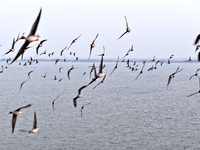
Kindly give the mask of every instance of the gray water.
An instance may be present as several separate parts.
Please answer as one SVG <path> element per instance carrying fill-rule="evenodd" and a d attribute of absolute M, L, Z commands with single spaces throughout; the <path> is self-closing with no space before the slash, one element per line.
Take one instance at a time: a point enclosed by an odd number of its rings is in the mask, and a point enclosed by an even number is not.
<path fill-rule="evenodd" d="M 100 80 L 93 83 L 82 91 L 84 97 L 77 100 L 78 106 L 74 108 L 73 103 L 73 99 L 78 93 L 78 89 L 82 86 L 88 84 L 91 80 L 89 76 L 90 68 L 92 62 L 58 62 L 56 66 L 53 62 L 41 62 L 33 65 L 21 66 L 16 63 L 8 65 L 2 61 L 0 65 L 8 66 L 0 76 L 0 108 L 1 118 L 0 127 L 1 131 L 0 142 L 0 149 L 54 149 L 79 149 L 83 150 L 94 149 L 111 149 L 115 150 L 130 149 L 154 150 L 173 149 L 200 149 L 200 93 L 190 97 L 186 96 L 199 90 L 199 82 L 197 77 L 188 80 L 195 72 L 200 67 L 199 63 L 175 63 L 159 65 L 157 69 L 152 71 L 146 71 L 155 63 L 147 63 L 141 76 L 135 81 L 134 81 L 143 64 L 139 63 L 138 71 L 133 72 L 127 68 L 125 63 L 119 63 L 119 66 L 110 77 L 109 75 L 115 65 L 115 62 L 105 62 L 106 66 L 107 76 L 104 83 L 99 85 L 96 89 L 92 89 Z M 11 125 L 12 115 L 7 113 L 28 104 L 32 104 L 31 107 L 23 109 L 23 113 L 18 116 L 14 133 L 11 133 Z M 37 114 L 37 125 L 40 129 L 37 133 L 31 134 L 27 133 L 32 129 L 34 110 Z M 172 80 L 167 90 L 168 77 L 171 73 L 175 72 L 178 66 L 184 70 L 177 74 Z M 20 92 L 20 84 L 28 78 L 27 72 L 34 70 L 31 75 L 31 80 L 25 82 Z M 76 69 L 70 72 L 71 79 L 67 79 L 67 72 L 73 64 Z M 55 104 L 55 111 L 52 110 L 52 101 L 59 95 L 60 95 Z M 81 108 L 84 104 L 92 102 L 83 109 L 83 115 L 81 118 Z M 53 80 L 55 74 L 59 80 L 61 77 L 63 81 Z M 47 78 L 41 77 L 47 70 Z M 57 69 L 63 66 L 61 74 Z M 85 71 L 86 76 L 82 76 Z M 99 62 L 95 64 L 98 66 Z"/>

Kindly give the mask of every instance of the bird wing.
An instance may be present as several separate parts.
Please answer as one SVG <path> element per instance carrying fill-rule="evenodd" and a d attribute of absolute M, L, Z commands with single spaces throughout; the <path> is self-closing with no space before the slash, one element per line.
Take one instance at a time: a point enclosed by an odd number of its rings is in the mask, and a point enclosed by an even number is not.
<path fill-rule="evenodd" d="M 12 121 L 12 132 L 13 134 L 14 130 L 17 118 L 17 115 L 13 114 Z"/>
<path fill-rule="evenodd" d="M 40 46 L 38 45 L 36 48 L 36 53 L 38 56 L 38 51 Z"/>
<path fill-rule="evenodd" d="M 31 30 L 29 34 L 29 37 L 31 35 L 35 35 L 37 29 L 37 25 L 38 26 L 41 15 L 42 9 L 40 9 L 40 11 L 33 25 L 32 26 Z"/>
<path fill-rule="evenodd" d="M 18 108 L 18 110 L 29 107 L 33 104 L 28 104 L 28 105 Z"/>
<path fill-rule="evenodd" d="M 73 100 L 74 107 L 78 106 L 77 105 L 77 101 L 76 101 L 78 97 L 76 96 Z"/>
<path fill-rule="evenodd" d="M 111 75 L 118 66 L 119 58 L 119 54 L 118 57 L 116 64 L 114 68 L 110 74 L 109 77 Z"/>
<path fill-rule="evenodd" d="M 102 73 L 103 65 L 103 56 L 102 54 L 101 61 L 99 67 L 99 73 Z"/>
<path fill-rule="evenodd" d="M 190 81 L 192 78 L 193 77 L 196 75 L 192 75 L 189 79 Z"/>
<path fill-rule="evenodd" d="M 10 50 L 3 55 L 6 55 L 11 52 L 13 51 Z"/>
<path fill-rule="evenodd" d="M 124 16 L 126 23 L 126 27 L 129 28 L 128 26 L 128 22 L 127 21 L 126 16 Z"/>
<path fill-rule="evenodd" d="M 70 75 L 71 69 L 69 69 L 67 74 L 68 76 L 69 81 L 70 79 Z"/>
<path fill-rule="evenodd" d="M 12 49 L 14 49 L 15 42 L 15 38 L 13 38 Z"/>
<path fill-rule="evenodd" d="M 92 80 L 87 86 L 91 84 L 98 79 L 98 77 L 94 77 Z"/>
<path fill-rule="evenodd" d="M 92 43 L 93 45 L 98 36 L 98 34 L 97 34 L 93 42 Z"/>
<path fill-rule="evenodd" d="M 200 33 L 196 38 L 194 44 L 195 46 L 197 44 L 200 38 Z"/>
<path fill-rule="evenodd" d="M 112 71 L 109 76 L 113 73 L 116 68 L 116 65 Z"/>
<path fill-rule="evenodd" d="M 187 96 L 188 97 L 192 96 L 198 93 L 199 93 L 199 91 L 194 93 L 193 93 Z"/>
<path fill-rule="evenodd" d="M 46 41 L 48 40 L 46 39 L 44 40 L 43 40 L 39 43 L 41 44 Z"/>
<path fill-rule="evenodd" d="M 93 48 L 91 43 L 90 47 L 90 51 L 89 58 L 91 57 L 92 49 Z"/>
<path fill-rule="evenodd" d="M 126 31 L 116 40 L 118 40 L 127 33 L 129 32 L 127 31 Z"/>
<path fill-rule="evenodd" d="M 170 75 L 168 80 L 167 87 L 167 89 L 172 79 L 171 75 Z"/>
<path fill-rule="evenodd" d="M 92 88 L 94 89 L 99 85 L 104 82 L 106 75 L 105 75 L 103 79 L 94 87 Z"/>
<path fill-rule="evenodd" d="M 34 116 L 33 125 L 33 129 L 36 129 L 37 127 L 37 123 L 36 112 L 34 112 Z"/>

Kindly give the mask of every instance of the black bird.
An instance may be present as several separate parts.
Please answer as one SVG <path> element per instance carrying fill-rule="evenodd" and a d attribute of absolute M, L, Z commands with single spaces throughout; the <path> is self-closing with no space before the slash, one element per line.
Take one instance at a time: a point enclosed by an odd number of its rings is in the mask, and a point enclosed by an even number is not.
<path fill-rule="evenodd" d="M 124 16 L 126 23 L 126 31 L 116 40 L 118 40 L 127 33 L 131 32 L 131 29 L 129 28 L 127 20 L 125 16 Z"/>
<path fill-rule="evenodd" d="M 42 9 L 40 9 L 40 11 L 33 25 L 32 26 L 31 30 L 28 36 L 28 37 L 32 36 L 35 36 L 36 31 L 38 26 L 41 15 Z M 24 53 L 24 51 L 27 47 L 32 41 L 30 41 L 26 39 L 25 43 L 24 43 L 20 49 L 15 57 L 11 63 L 12 64 L 20 55 Z"/>
<path fill-rule="evenodd" d="M 87 85 L 85 85 L 81 87 L 78 91 L 78 95 L 73 99 L 74 107 L 78 106 L 77 105 L 77 99 L 79 98 L 83 98 L 83 94 L 81 94 L 81 90 L 87 87 Z"/>
<path fill-rule="evenodd" d="M 28 104 L 28 105 L 21 107 L 11 112 L 9 112 L 9 114 L 13 114 L 12 121 L 12 134 L 14 132 L 15 124 L 16 124 L 17 116 L 18 115 L 24 112 L 21 111 L 21 109 L 26 108 L 31 106 L 31 104 Z"/>
<path fill-rule="evenodd" d="M 96 38 L 97 40 L 98 35 L 98 33 L 95 38 L 91 44 L 90 45 L 90 50 L 89 59 L 91 56 L 92 50 L 95 46 L 95 43 L 94 45 Z"/>

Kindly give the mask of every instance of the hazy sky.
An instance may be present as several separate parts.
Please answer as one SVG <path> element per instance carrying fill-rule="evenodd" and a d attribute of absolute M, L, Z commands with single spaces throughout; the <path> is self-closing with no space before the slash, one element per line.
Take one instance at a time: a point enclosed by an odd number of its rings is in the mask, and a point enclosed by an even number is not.
<path fill-rule="evenodd" d="M 0 48 L 0 58 L 7 58 L 11 57 L 13 59 L 19 49 L 24 42 L 24 39 L 17 43 L 15 47 L 16 51 L 5 56 L 1 56 L 11 47 L 13 38 L 16 38 L 19 32 L 29 34 L 31 27 L 39 12 L 40 8 L 42 8 L 42 13 L 38 28 L 37 33 L 41 35 L 40 40 L 47 39 L 48 41 L 44 44 L 39 53 L 43 52 L 46 49 L 48 53 L 55 51 L 54 57 L 63 58 L 70 58 L 69 53 L 70 51 L 75 52 L 79 58 L 88 58 L 91 43 L 99 32 L 99 36 L 96 41 L 96 46 L 93 50 L 91 58 L 97 58 L 94 56 L 102 53 L 104 45 L 106 49 L 105 58 L 117 58 L 117 54 L 122 58 L 131 46 L 134 45 L 134 52 L 131 52 L 127 58 L 153 58 L 154 54 L 158 58 L 167 58 L 172 54 L 174 54 L 174 58 L 179 58 L 188 59 L 189 55 L 193 59 L 197 59 L 195 51 L 195 47 L 193 44 L 196 37 L 200 32 L 200 0 L 27 0 L 1 0 L 0 13 L 1 26 L 0 31 L 1 35 L 0 40 L 1 47 Z M 38 43 L 38 42 L 30 43 L 33 47 L 24 54 L 24 57 L 28 58 L 31 56 L 35 58 L 44 58 L 48 56 L 36 56 L 35 49 Z M 79 36 L 81 33 L 82 35 L 70 49 L 64 52 L 64 57 L 59 56 L 60 52 L 65 46 L 69 46 L 73 39 Z M 116 41 L 117 38 L 126 30 L 126 26 L 124 16 L 126 16 L 130 27 L 132 31 L 123 36 L 120 40 Z"/>

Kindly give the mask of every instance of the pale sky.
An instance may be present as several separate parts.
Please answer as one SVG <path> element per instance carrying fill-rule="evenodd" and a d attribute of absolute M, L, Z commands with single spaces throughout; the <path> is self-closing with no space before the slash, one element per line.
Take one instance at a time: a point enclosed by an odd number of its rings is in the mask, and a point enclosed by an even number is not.
<path fill-rule="evenodd" d="M 200 0 L 1 0 L 0 13 L 1 26 L 0 31 L 1 35 L 0 40 L 1 47 L 0 48 L 0 59 L 5 58 L 14 58 L 24 41 L 23 39 L 15 44 L 15 52 L 2 56 L 11 47 L 13 38 L 16 38 L 19 32 L 21 33 L 25 32 L 25 37 L 29 34 L 31 27 L 39 12 L 40 8 L 42 8 L 42 12 L 41 17 L 36 34 L 41 35 L 40 40 L 48 39 L 40 49 L 39 54 L 45 50 L 49 53 L 54 51 L 55 53 L 54 58 L 72 58 L 69 54 L 70 51 L 75 52 L 79 58 L 88 58 L 90 49 L 90 45 L 94 39 L 97 33 L 99 33 L 99 37 L 97 38 L 95 43 L 96 45 L 92 53 L 92 58 L 97 58 L 96 55 L 102 53 L 104 45 L 106 50 L 105 54 L 105 58 L 117 58 L 117 54 L 121 58 L 125 55 L 129 48 L 133 45 L 134 49 L 127 58 L 142 58 L 153 58 L 154 54 L 158 58 L 167 58 L 172 54 L 174 54 L 174 58 L 182 58 L 187 60 L 190 55 L 193 59 L 197 59 L 197 53 L 195 53 L 195 47 L 193 44 L 196 37 L 200 32 Z M 35 49 L 38 43 L 37 41 L 30 44 L 30 45 L 34 46 L 26 51 L 24 55 L 25 58 L 30 58 L 30 56 L 37 58 L 48 58 L 48 56 L 36 56 Z M 65 51 L 63 57 L 59 56 L 60 52 L 65 46 L 69 46 L 73 39 L 79 36 L 81 33 L 82 35 L 71 47 L 68 51 Z M 132 31 L 116 41 L 116 39 L 126 30 L 125 15 Z"/>

